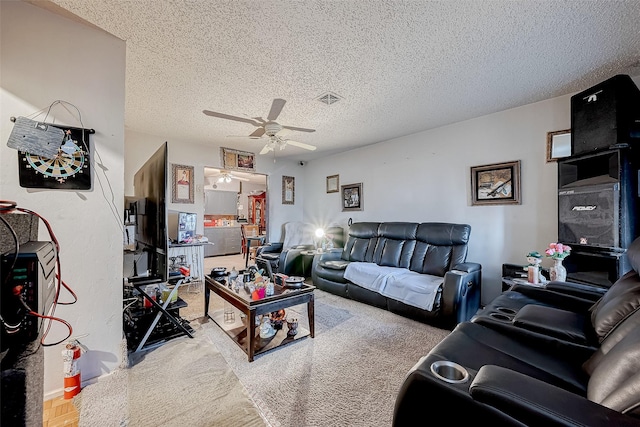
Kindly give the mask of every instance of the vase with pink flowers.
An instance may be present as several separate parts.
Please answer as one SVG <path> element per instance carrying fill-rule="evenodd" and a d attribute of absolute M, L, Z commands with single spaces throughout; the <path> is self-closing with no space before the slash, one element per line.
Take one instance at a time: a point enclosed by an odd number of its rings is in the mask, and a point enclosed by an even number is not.
<path fill-rule="evenodd" d="M 571 250 L 570 246 L 559 243 L 550 243 L 548 248 L 545 251 L 546 256 L 552 258 L 555 263 L 549 269 L 550 281 L 566 281 L 566 269 L 562 263 L 565 258 L 570 255 Z"/>

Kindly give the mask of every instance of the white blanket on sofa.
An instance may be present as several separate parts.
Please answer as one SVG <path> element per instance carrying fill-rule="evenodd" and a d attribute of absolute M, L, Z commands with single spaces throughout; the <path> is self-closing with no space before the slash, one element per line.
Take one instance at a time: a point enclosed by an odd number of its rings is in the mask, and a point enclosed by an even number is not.
<path fill-rule="evenodd" d="M 433 305 L 438 291 L 443 282 L 443 277 L 417 273 L 404 268 L 381 266 L 374 263 L 358 262 L 351 262 L 346 266 L 344 278 L 357 285 L 412 306 L 429 311 L 433 309 Z"/>

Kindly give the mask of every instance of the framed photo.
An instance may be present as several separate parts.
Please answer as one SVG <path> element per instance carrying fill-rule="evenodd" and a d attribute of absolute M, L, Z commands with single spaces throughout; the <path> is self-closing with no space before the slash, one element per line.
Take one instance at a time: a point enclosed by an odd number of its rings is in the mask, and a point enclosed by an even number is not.
<path fill-rule="evenodd" d="M 338 192 L 339 190 L 339 175 L 330 175 L 332 176 L 327 176 L 326 181 L 326 193 L 331 193 Z"/>
<path fill-rule="evenodd" d="M 342 203 L 342 211 L 363 211 L 363 200 L 362 183 L 357 183 L 355 184 L 341 185 Z"/>
<path fill-rule="evenodd" d="M 176 164 L 172 164 L 172 203 L 194 203 L 194 167 Z"/>
<path fill-rule="evenodd" d="M 490 205 L 521 204 L 520 189 L 520 160 L 516 161 L 487 165 L 471 167 L 472 205 Z"/>
<path fill-rule="evenodd" d="M 556 162 L 560 158 L 571 156 L 571 130 L 569 129 L 547 133 L 546 156 L 546 162 Z"/>
<path fill-rule="evenodd" d="M 226 148 L 222 147 L 222 159 L 223 169 L 230 170 L 234 170 L 250 172 L 255 172 L 255 153 L 247 152 Z"/>
<path fill-rule="evenodd" d="M 283 176 L 282 179 L 282 204 L 286 204 L 293 205 L 295 201 L 295 177 Z"/>

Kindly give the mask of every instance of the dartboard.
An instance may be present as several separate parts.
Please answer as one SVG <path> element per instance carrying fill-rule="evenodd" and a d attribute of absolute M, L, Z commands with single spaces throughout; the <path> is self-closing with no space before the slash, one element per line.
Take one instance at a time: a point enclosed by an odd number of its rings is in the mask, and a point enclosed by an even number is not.
<path fill-rule="evenodd" d="M 27 188 L 70 189 L 79 190 L 87 190 L 91 188 L 89 141 L 82 139 L 82 131 L 67 130 L 67 135 L 60 148 L 57 155 L 53 158 L 46 158 L 19 151 L 20 185 Z"/>

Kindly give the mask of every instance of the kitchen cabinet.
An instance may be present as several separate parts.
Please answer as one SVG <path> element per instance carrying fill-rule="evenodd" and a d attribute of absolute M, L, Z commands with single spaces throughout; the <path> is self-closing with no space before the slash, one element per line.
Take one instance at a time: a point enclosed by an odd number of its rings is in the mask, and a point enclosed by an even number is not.
<path fill-rule="evenodd" d="M 228 227 L 205 227 L 204 234 L 212 245 L 205 245 L 204 253 L 204 257 L 213 256 L 235 254 L 241 253 L 241 231 L 240 226 L 232 226 Z"/>
<path fill-rule="evenodd" d="M 266 230 L 265 212 L 266 202 L 266 192 L 261 193 L 256 195 L 252 195 L 248 196 L 249 204 L 249 223 L 254 224 L 259 226 L 259 234 L 263 234 Z"/>
<path fill-rule="evenodd" d="M 210 190 L 205 192 L 205 215 L 237 215 L 237 201 L 238 197 L 236 192 L 230 191 L 214 191 Z"/>

